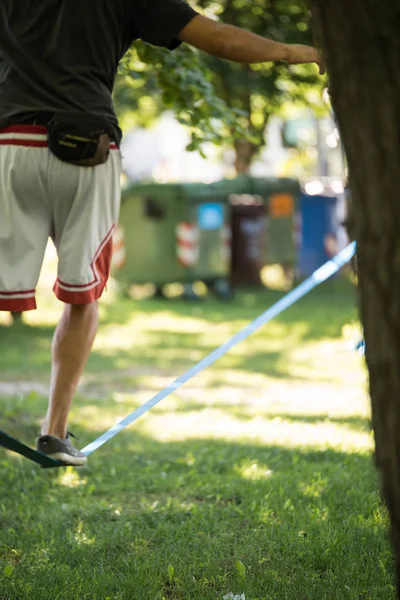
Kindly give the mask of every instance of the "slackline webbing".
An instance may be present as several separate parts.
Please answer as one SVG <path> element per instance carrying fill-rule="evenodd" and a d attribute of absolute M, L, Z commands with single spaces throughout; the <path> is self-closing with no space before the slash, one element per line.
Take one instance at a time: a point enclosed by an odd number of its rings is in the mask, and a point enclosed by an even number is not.
<path fill-rule="evenodd" d="M 352 242 L 336 256 L 317 269 L 312 275 L 248 325 L 186 372 L 152 398 L 81 450 L 87 457 L 147 412 L 164 399 L 202 371 L 211 365 L 228 352 L 232 348 L 246 339 L 261 327 L 284 311 L 319 285 L 324 282 L 337 272 L 354 257 L 357 243 Z"/>
<path fill-rule="evenodd" d="M 317 269 L 312 275 L 226 342 L 203 359 L 152 398 L 81 450 L 87 457 L 151 409 L 169 395 L 178 389 L 195 376 L 215 362 L 235 346 L 243 341 L 264 325 L 280 314 L 319 285 L 324 282 L 337 272 L 353 258 L 356 248 L 356 243 L 352 242 L 336 256 Z M 63 466 L 62 464 L 16 440 L 4 432 L 0 431 L 0 445 L 8 449 L 18 453 L 46 468 Z"/>

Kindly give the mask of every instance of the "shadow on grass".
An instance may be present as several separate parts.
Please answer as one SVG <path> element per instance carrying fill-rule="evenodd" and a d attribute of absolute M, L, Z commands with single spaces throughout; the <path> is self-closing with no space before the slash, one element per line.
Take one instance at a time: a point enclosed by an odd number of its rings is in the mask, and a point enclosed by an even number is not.
<path fill-rule="evenodd" d="M 229 367 L 252 372 L 265 373 L 276 378 L 291 377 L 286 365 L 284 352 L 268 351 L 268 340 L 280 341 L 285 348 L 285 338 L 290 335 L 293 327 L 301 327 L 300 341 L 334 339 L 341 336 L 343 326 L 355 320 L 354 289 L 348 284 L 331 282 L 298 303 L 274 321 L 284 328 L 279 334 L 265 340 L 265 350 L 239 355 L 230 353 L 225 359 Z M 204 335 L 188 331 L 178 333 L 160 330 L 146 330 L 146 343 L 135 343 L 133 323 L 132 330 L 122 334 L 132 336 L 132 346 L 128 349 L 106 350 L 94 350 L 88 363 L 87 374 L 116 370 L 120 371 L 142 366 L 166 370 L 178 374 L 216 348 L 216 344 L 204 342 Z M 156 313 L 171 317 L 189 317 L 204 320 L 205 324 L 234 323 L 238 321 L 249 322 L 278 300 L 283 294 L 267 291 L 240 293 L 232 304 L 223 304 L 209 299 L 197 305 L 177 300 L 168 301 L 158 300 L 132 301 L 120 298 L 114 305 L 103 305 L 104 315 L 100 328 L 108 324 L 123 325 L 131 319 L 133 314 L 139 314 L 151 324 L 151 316 Z M 47 375 L 50 368 L 50 348 L 54 326 L 29 327 L 18 324 L 12 327 L 0 327 L 0 338 L 2 346 L 8 348 L 2 357 L 1 371 L 7 378 L 24 379 Z M 293 349 L 286 341 L 287 351 Z M 264 335 L 268 335 L 267 324 Z M 237 331 L 242 326 L 238 324 Z"/>
<path fill-rule="evenodd" d="M 2 593 L 17 593 L 20 600 L 40 598 L 52 577 L 62 582 L 63 599 L 116 597 L 149 600 L 160 598 L 216 600 L 233 589 L 250 598 L 265 598 L 265 589 L 273 599 L 370 598 L 394 598 L 392 585 L 393 567 L 385 532 L 386 517 L 379 500 L 377 479 L 370 455 L 342 453 L 329 449 L 324 451 L 209 439 L 161 443 L 134 430 L 129 429 L 91 456 L 88 467 L 80 471 L 64 470 L 44 472 L 12 456 L 2 458 L 0 464 L 4 484 L 2 501 L 3 559 L 15 567 Z M 245 576 L 238 571 L 238 560 L 244 565 Z M 14 554 L 8 554 L 6 548 L 14 549 Z"/>
<path fill-rule="evenodd" d="M 94 375 L 119 371 L 124 378 L 124 371 L 135 371 L 139 376 L 141 367 L 145 370 L 151 368 L 165 376 L 176 377 L 217 348 L 216 344 L 199 344 L 201 334 L 187 333 L 169 333 L 161 330 L 147 333 L 148 344 L 137 346 L 133 345 L 131 349 L 107 351 L 93 350 L 88 362 L 85 372 L 89 379 Z M 53 328 L 37 327 L 28 327 L 23 329 L 19 327 L 17 331 L 12 328 L 0 332 L 2 342 L 10 348 L 1 364 L 1 371 L 6 375 L 6 379 L 26 380 L 39 379 L 49 375 L 51 364 L 50 351 Z M 232 368 L 257 373 L 267 374 L 276 378 L 286 378 L 291 376 L 287 369 L 283 352 L 265 351 L 248 353 L 242 356 L 229 354 L 223 368 Z M 135 375 L 130 378 L 128 373 L 127 379 L 134 383 L 136 379 Z M 302 379 L 299 375 L 295 379 Z"/>
<path fill-rule="evenodd" d="M 283 413 L 279 413 L 271 417 L 275 416 L 280 419 L 286 421 L 298 423 L 302 423 L 315 424 L 327 422 L 339 425 L 343 425 L 350 429 L 360 432 L 370 432 L 372 429 L 371 420 L 366 418 L 354 416 L 345 416 L 341 417 L 335 416 L 329 416 L 325 414 L 317 415 L 297 415 Z"/>
<path fill-rule="evenodd" d="M 130 320 L 136 308 L 142 313 L 150 315 L 157 312 L 173 313 L 183 317 L 194 317 L 218 324 L 225 321 L 250 321 L 258 316 L 281 299 L 286 294 L 278 291 L 272 291 L 263 288 L 238 292 L 234 300 L 228 303 L 222 303 L 212 298 L 206 298 L 196 303 L 184 301 L 178 298 L 166 300 L 153 298 L 137 301 L 121 298 L 115 305 L 108 305 L 104 307 L 106 321 L 123 324 Z M 357 316 L 355 286 L 346 280 L 332 280 L 317 288 L 279 316 L 274 320 L 287 325 L 303 322 L 307 325 L 304 339 L 320 339 L 324 337 L 337 337 L 341 332 L 342 325 L 354 320 Z"/>

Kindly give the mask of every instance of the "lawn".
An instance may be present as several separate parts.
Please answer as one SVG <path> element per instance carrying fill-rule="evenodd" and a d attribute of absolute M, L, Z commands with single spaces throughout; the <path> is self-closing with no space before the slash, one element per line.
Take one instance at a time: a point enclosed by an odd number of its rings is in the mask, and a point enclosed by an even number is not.
<path fill-rule="evenodd" d="M 319 288 L 216 363 L 92 455 L 84 469 L 43 470 L 12 453 L 0 451 L 0 600 L 185 600 L 389 600 L 395 598 L 391 550 L 387 538 L 387 514 L 380 501 L 378 479 L 374 469 L 364 364 L 351 345 L 359 336 L 353 286 L 335 280 Z M 70 426 L 82 447 L 149 398 L 281 297 L 278 292 L 241 292 L 230 305 L 208 298 L 196 305 L 179 301 L 116 299 L 112 286 L 102 305 L 101 328 L 71 415 Z M 50 339 L 60 306 L 42 290 L 40 297 L 41 310 L 28 315 L 27 324 L 9 327 L 3 314 L 0 323 L 2 358 L 0 369 L 0 399 L 3 429 L 32 445 L 46 407 Z"/>

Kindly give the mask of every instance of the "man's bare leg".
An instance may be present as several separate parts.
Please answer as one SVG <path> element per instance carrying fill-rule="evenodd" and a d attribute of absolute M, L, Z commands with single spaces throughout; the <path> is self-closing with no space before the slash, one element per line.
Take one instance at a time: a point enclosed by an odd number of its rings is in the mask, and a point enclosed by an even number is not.
<path fill-rule="evenodd" d="M 52 346 L 52 367 L 49 404 L 46 419 L 42 427 L 42 435 L 49 434 L 61 438 L 65 438 L 67 433 L 67 421 L 70 408 L 77 386 L 85 365 L 90 354 L 97 330 L 98 320 L 98 306 L 97 301 L 87 305 L 65 305 L 63 313 L 54 335 Z"/>

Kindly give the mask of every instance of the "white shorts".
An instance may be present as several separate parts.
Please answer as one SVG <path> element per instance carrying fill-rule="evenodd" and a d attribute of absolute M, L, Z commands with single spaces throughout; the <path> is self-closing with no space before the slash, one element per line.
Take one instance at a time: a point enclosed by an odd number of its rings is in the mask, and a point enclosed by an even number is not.
<path fill-rule="evenodd" d="M 53 239 L 58 253 L 58 271 L 54 289 L 55 294 L 61 301 L 71 304 L 89 304 L 100 297 L 108 279 L 112 253 L 112 236 L 119 217 L 121 160 L 117 146 L 112 144 L 107 162 L 94 168 L 80 167 L 60 161 L 47 148 L 47 128 L 39 126 L 14 125 L 0 131 L 0 310 L 19 312 L 36 308 L 35 292 L 49 236 Z"/>

